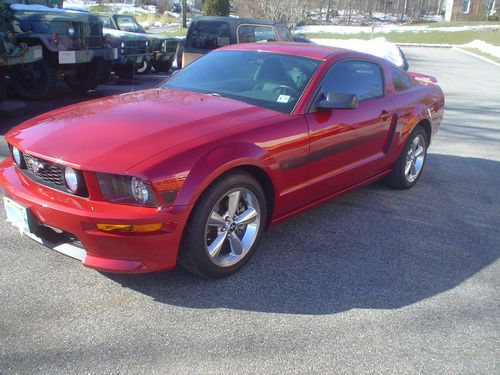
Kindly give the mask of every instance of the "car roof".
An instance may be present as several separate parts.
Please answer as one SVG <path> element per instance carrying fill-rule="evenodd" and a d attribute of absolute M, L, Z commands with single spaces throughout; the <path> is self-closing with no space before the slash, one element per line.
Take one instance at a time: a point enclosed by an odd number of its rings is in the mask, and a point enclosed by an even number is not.
<path fill-rule="evenodd" d="M 258 51 L 274 53 L 287 54 L 322 60 L 335 53 L 344 53 L 349 54 L 353 53 L 357 55 L 364 55 L 364 54 L 349 50 L 340 48 L 311 44 L 312 43 L 282 42 L 266 42 L 264 43 L 245 43 L 229 45 L 218 49 L 219 50 L 238 50 L 243 51 L 247 50 L 252 51 Z"/>
<path fill-rule="evenodd" d="M 192 23 L 200 21 L 211 21 L 226 22 L 234 26 L 241 24 L 248 24 L 246 23 L 252 24 L 273 25 L 284 24 L 283 22 L 277 21 L 262 20 L 250 18 L 229 17 L 219 16 L 198 16 L 192 19 Z"/>

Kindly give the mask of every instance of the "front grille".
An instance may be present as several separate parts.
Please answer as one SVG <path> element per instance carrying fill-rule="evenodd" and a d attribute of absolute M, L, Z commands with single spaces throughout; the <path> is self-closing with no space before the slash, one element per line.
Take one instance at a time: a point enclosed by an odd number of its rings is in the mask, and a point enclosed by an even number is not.
<path fill-rule="evenodd" d="M 124 54 L 125 56 L 136 55 L 146 54 L 147 52 L 147 46 L 145 41 L 139 40 L 129 40 L 124 42 L 125 48 Z"/>
<path fill-rule="evenodd" d="M 51 162 L 23 152 L 23 157 L 24 163 L 20 166 L 18 166 L 25 175 L 32 180 L 42 185 L 50 187 L 57 190 L 63 191 L 67 193 L 73 194 L 67 187 L 64 180 L 64 166 L 60 164 Z M 84 182 L 83 175 L 80 175 L 83 187 L 79 196 L 87 197 L 88 193 Z"/>
<path fill-rule="evenodd" d="M 102 25 L 99 20 L 99 22 L 91 22 L 90 25 L 90 35 L 86 37 L 86 46 L 91 49 L 102 48 L 103 46 L 103 40 Z"/>
<path fill-rule="evenodd" d="M 65 186 L 64 182 L 63 173 L 63 169 L 61 165 L 40 159 L 31 155 L 24 153 L 24 159 L 27 171 L 36 179 L 44 182 L 50 185 L 55 185 L 59 187 Z"/>

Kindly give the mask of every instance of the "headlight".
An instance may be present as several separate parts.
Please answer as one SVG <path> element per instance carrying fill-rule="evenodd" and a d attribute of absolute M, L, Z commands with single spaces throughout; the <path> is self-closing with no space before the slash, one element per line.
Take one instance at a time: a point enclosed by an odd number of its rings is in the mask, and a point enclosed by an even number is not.
<path fill-rule="evenodd" d="M 74 26 L 70 25 L 68 28 L 68 34 L 72 37 L 74 37 L 75 33 L 75 29 Z"/>
<path fill-rule="evenodd" d="M 120 44 L 121 48 L 125 48 L 125 42 L 121 42 L 121 46 Z"/>
<path fill-rule="evenodd" d="M 155 194 L 150 185 L 145 181 L 137 177 L 123 176 L 104 173 L 96 173 L 104 200 L 115 203 L 137 205 L 153 207 L 158 207 L 159 204 Z"/>
<path fill-rule="evenodd" d="M 80 179 L 79 175 L 74 169 L 70 167 L 66 167 L 64 171 L 64 178 L 66 185 L 71 192 L 75 194 L 80 190 Z"/>
<path fill-rule="evenodd" d="M 146 204 L 148 202 L 150 193 L 147 185 L 141 179 L 134 177 L 132 177 L 130 185 L 133 197 L 140 203 L 142 204 Z"/>
<path fill-rule="evenodd" d="M 22 162 L 22 155 L 18 148 L 17 147 L 13 147 L 12 149 L 12 153 L 14 161 L 18 166 L 20 166 Z"/>

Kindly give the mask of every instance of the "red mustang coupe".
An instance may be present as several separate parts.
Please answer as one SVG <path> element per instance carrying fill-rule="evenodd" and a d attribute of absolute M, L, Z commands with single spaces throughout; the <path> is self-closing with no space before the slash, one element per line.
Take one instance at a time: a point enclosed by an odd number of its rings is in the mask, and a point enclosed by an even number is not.
<path fill-rule="evenodd" d="M 0 164 L 0 183 L 8 220 L 27 235 L 56 250 L 81 260 L 85 266 L 109 272 L 147 272 L 173 269 L 178 262 L 192 272 L 208 277 L 223 277 L 240 269 L 254 253 L 264 230 L 270 225 L 333 197 L 385 177 L 397 189 L 406 189 L 414 186 L 422 172 L 428 147 L 442 119 L 444 103 L 443 93 L 430 76 L 404 72 L 388 62 L 370 55 L 322 46 L 290 43 L 234 45 L 219 49 L 199 59 L 156 88 L 77 104 L 36 117 L 11 130 L 6 137 L 12 155 Z"/>

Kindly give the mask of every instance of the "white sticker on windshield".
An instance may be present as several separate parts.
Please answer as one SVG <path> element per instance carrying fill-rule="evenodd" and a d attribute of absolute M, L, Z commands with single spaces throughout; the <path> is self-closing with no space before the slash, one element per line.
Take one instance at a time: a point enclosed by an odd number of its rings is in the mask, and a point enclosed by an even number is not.
<path fill-rule="evenodd" d="M 288 95 L 279 95 L 278 99 L 277 100 L 278 103 L 288 103 L 290 99 L 290 96 Z"/>

